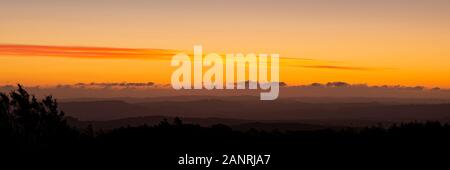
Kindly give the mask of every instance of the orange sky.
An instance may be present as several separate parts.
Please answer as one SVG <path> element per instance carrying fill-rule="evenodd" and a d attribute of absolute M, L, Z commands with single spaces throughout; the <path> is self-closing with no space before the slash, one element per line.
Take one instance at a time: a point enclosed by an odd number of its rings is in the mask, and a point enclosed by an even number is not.
<path fill-rule="evenodd" d="M 436 86 L 450 88 L 450 3 L 442 0 L 429 1 L 403 0 L 343 0 L 338 2 L 329 0 L 318 0 L 242 1 L 207 1 L 203 0 L 185 1 L 178 0 L 150 1 L 133 0 L 129 1 L 112 0 L 108 1 L 99 0 L 61 1 L 43 0 L 31 1 L 18 0 L 3 3 L 0 7 L 0 62 L 2 66 L 0 80 L 0 84 L 22 83 L 28 85 L 48 85 L 85 82 L 148 82 L 169 83 L 172 70 L 168 58 L 178 50 L 192 52 L 193 45 L 203 45 L 204 51 L 223 53 L 279 53 L 282 58 L 298 58 L 296 59 L 284 59 L 281 65 L 280 76 L 281 80 L 290 84 L 303 84 L 315 82 L 342 81 L 353 83 L 367 83 L 373 85 L 389 84 Z"/>

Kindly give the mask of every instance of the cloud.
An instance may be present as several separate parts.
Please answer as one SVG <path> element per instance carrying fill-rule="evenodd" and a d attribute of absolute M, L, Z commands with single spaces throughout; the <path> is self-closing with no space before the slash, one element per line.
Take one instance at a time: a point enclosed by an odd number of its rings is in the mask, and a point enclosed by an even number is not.
<path fill-rule="evenodd" d="M 346 87 L 351 85 L 345 82 L 330 82 L 326 84 L 327 86 L 332 87 Z"/>
<path fill-rule="evenodd" d="M 7 44 L 0 44 L 0 56 L 4 55 L 9 56 L 16 56 L 39 57 L 65 57 L 72 58 L 95 59 L 146 59 L 169 60 L 175 55 L 180 53 L 184 53 L 189 55 L 193 55 L 192 52 L 188 52 L 180 50 L 168 49 L 157 49 L 125 48 L 103 47 L 73 46 L 62 46 L 40 45 Z M 282 57 L 280 63 L 289 63 L 302 61 L 303 62 L 320 62 L 317 60 L 309 58 L 287 57 Z M 225 56 L 225 54 L 220 54 L 221 56 Z"/>
<path fill-rule="evenodd" d="M 84 58 L 109 59 L 169 59 L 180 52 L 176 50 L 162 49 L 147 49 L 125 48 L 94 47 L 64 46 L 55 46 L 33 45 L 26 45 L 4 44 L 0 44 L 0 55 L 25 56 L 36 57 L 34 56 L 59 57 Z"/>
<path fill-rule="evenodd" d="M 348 66 L 344 64 L 336 64 L 336 62 L 341 63 L 337 61 L 324 60 L 320 60 L 304 58 L 283 58 L 282 62 L 284 62 L 284 65 L 290 67 L 299 68 L 320 69 L 338 70 L 359 71 L 370 71 L 383 70 L 388 68 L 367 67 L 359 66 Z"/>
<path fill-rule="evenodd" d="M 278 83 L 278 84 L 280 87 L 284 87 L 287 86 L 287 83 L 283 82 L 268 82 L 265 83 L 257 81 L 252 81 L 246 80 L 248 81 L 241 82 L 237 82 L 233 84 L 234 86 L 243 85 L 246 87 L 249 87 L 249 84 L 252 83 L 259 84 L 260 86 L 263 85 L 267 85 L 271 84 L 276 85 Z"/>
<path fill-rule="evenodd" d="M 295 57 L 282 57 L 282 59 L 287 60 L 296 60 L 311 61 L 319 61 L 316 59 L 309 58 Z"/>
<path fill-rule="evenodd" d="M 308 85 L 290 86 L 291 87 L 311 87 L 332 88 L 339 87 L 358 88 L 362 88 L 371 89 L 369 88 L 376 89 L 386 89 L 405 90 L 411 90 L 424 91 L 422 90 L 437 91 L 442 90 L 441 88 L 437 87 L 431 88 L 427 88 L 424 86 L 413 86 L 393 85 L 378 85 L 370 86 L 364 83 L 356 84 L 351 84 L 346 82 L 340 81 L 336 81 L 336 82 L 318 83 L 319 82 L 312 83 Z"/>
<path fill-rule="evenodd" d="M 7 44 L 0 44 L 0 55 L 18 56 L 39 57 L 65 57 L 76 58 L 115 59 L 158 59 L 169 60 L 175 55 L 183 52 L 189 55 L 193 55 L 192 52 L 185 52 L 181 50 L 167 49 L 155 49 L 125 48 L 103 47 L 74 46 L 62 46 L 40 45 Z M 301 58 L 283 57 L 283 62 L 300 61 L 315 61 L 315 59 L 305 58 Z M 225 56 L 225 54 L 220 54 L 221 56 Z"/>
<path fill-rule="evenodd" d="M 379 70 L 376 68 L 364 67 L 360 67 L 344 66 L 327 65 L 313 65 L 309 66 L 299 66 L 305 68 L 322 69 L 330 69 L 345 70 L 368 71 L 375 70 Z"/>
<path fill-rule="evenodd" d="M 151 87 L 155 86 L 155 83 L 153 82 L 114 82 L 102 83 L 93 82 L 89 83 L 77 83 L 71 86 L 80 87 L 127 87 L 125 88 L 134 87 Z"/>
<path fill-rule="evenodd" d="M 15 56 L 40 57 L 66 57 L 73 58 L 96 59 L 142 59 L 165 60 L 170 60 L 173 56 L 182 52 L 181 50 L 165 49 L 155 49 L 125 48 L 101 47 L 73 46 L 61 46 L 39 45 L 29 45 L 7 44 L 0 44 L 0 55 Z M 317 69 L 351 70 L 358 71 L 364 71 L 379 70 L 379 68 L 361 67 L 343 66 L 324 64 L 323 63 L 328 63 L 328 61 L 317 60 L 308 58 L 288 57 L 283 57 L 280 62 L 286 66 L 306 68 Z M 298 65 L 301 61 L 304 65 Z"/>

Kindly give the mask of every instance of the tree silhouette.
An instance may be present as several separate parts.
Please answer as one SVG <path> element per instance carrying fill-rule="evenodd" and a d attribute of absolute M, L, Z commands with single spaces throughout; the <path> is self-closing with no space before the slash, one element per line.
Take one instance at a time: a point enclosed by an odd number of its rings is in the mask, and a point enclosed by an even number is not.
<path fill-rule="evenodd" d="M 47 96 L 40 102 L 34 95 L 30 95 L 21 85 L 18 85 L 18 89 L 13 91 L 8 95 L 0 93 L 0 127 L 3 134 L 7 135 L 9 140 L 14 141 L 20 141 L 14 144 L 28 145 L 55 144 L 75 133 L 75 132 L 66 122 L 64 118 L 64 113 L 58 109 L 58 105 L 55 99 L 51 96 Z"/>

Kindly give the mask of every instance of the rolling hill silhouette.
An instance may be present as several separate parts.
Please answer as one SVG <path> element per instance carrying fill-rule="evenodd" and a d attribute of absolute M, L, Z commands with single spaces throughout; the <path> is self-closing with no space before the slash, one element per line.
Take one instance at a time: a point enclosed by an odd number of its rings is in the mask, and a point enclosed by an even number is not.
<path fill-rule="evenodd" d="M 64 102 L 60 104 L 62 109 L 70 116 L 86 121 L 94 120 L 99 121 L 121 119 L 135 117 L 158 116 L 171 117 L 204 118 L 239 119 L 246 120 L 268 122 L 286 122 L 309 123 L 340 125 L 372 125 L 378 123 L 388 123 L 416 121 L 433 121 L 450 122 L 450 104 L 399 104 L 377 103 L 310 103 L 300 102 L 293 100 L 283 100 L 272 102 L 264 102 L 252 100 L 231 101 L 229 100 L 209 99 L 207 100 L 177 101 L 154 101 L 143 103 L 131 103 L 120 101 L 97 101 L 75 102 Z"/>
<path fill-rule="evenodd" d="M 414 122 L 371 127 L 347 127 L 333 128 L 299 123 L 255 122 L 251 120 L 234 119 L 188 118 L 184 120 L 198 123 L 188 123 L 177 117 L 170 121 L 165 117 L 143 117 L 104 121 L 80 121 L 69 117 L 61 111 L 57 102 L 50 96 L 39 100 L 19 86 L 19 89 L 7 94 L 0 93 L 0 149 L 5 157 L 2 161 L 9 164 L 9 159 L 23 163 L 40 162 L 32 165 L 51 165 L 61 167 L 74 164 L 85 167 L 93 164 L 103 166 L 125 166 L 129 168 L 135 168 L 144 166 L 154 168 L 184 168 L 176 163 L 176 158 L 187 153 L 194 155 L 210 155 L 220 157 L 224 154 L 271 154 L 274 158 L 270 165 L 261 168 L 266 169 L 274 169 L 298 167 L 359 167 L 360 163 L 386 166 L 390 164 L 405 165 L 412 162 L 434 163 L 445 162 L 449 157 L 442 153 L 450 152 L 450 125 L 437 122 Z M 275 103 L 271 106 L 276 108 L 291 106 L 287 111 L 299 111 L 299 106 L 307 107 L 306 111 L 325 111 L 319 116 L 324 116 L 333 112 L 342 113 L 346 118 L 358 116 L 365 118 L 378 118 L 382 116 L 391 116 L 390 120 L 400 120 L 412 115 L 414 119 L 444 118 L 448 113 L 449 104 L 417 105 L 384 105 L 371 103 L 329 105 L 317 104 L 304 104 L 289 101 Z M 140 111 L 165 111 L 161 108 L 172 106 L 167 112 L 179 109 L 191 108 L 201 101 L 175 102 L 180 105 L 169 102 L 140 103 L 136 104 L 114 101 L 102 102 L 72 102 L 64 105 L 79 109 L 92 109 L 90 113 L 97 113 L 105 117 L 110 110 L 118 117 L 126 114 L 122 112 L 134 109 L 133 113 Z M 232 104 L 217 100 L 206 101 L 209 107 L 226 106 Z M 242 109 L 240 113 L 244 113 L 260 103 L 241 103 Z M 236 108 L 217 108 L 211 111 L 235 111 Z M 213 168 L 224 168 L 228 167 L 216 163 Z M 92 126 L 101 126 L 107 130 L 96 129 Z M 288 130 L 282 131 L 272 129 L 275 127 Z M 274 110 L 266 110 L 262 113 L 267 114 Z M 351 109 L 359 112 L 347 113 Z M 220 121 L 231 125 L 218 124 Z M 203 122 L 205 126 L 200 126 L 198 122 Z M 188 113 L 197 111 L 187 109 Z M 253 167 L 247 164 L 241 167 Z M 156 119 L 163 119 L 156 124 Z M 77 127 L 71 126 L 78 123 Z"/>

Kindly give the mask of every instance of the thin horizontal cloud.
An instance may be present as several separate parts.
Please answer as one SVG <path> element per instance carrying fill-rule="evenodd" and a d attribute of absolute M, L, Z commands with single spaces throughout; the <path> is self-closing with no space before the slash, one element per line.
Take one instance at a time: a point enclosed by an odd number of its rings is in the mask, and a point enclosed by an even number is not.
<path fill-rule="evenodd" d="M 40 57 L 66 57 L 75 58 L 98 59 L 146 59 L 169 60 L 175 55 L 181 52 L 181 50 L 163 49 L 150 49 L 128 48 L 97 47 L 75 46 L 59 46 L 37 45 L 28 45 L 6 44 L 0 44 L 0 55 L 17 56 Z M 321 69 L 357 70 L 365 71 L 370 70 L 375 70 L 375 68 L 342 66 L 328 65 L 297 65 L 292 63 L 303 62 L 311 62 L 320 63 L 325 62 L 307 58 L 295 58 L 283 57 L 281 62 L 289 66 L 308 68 Z"/>
<path fill-rule="evenodd" d="M 301 68 L 320 69 L 347 70 L 360 71 L 364 71 L 381 70 L 381 68 L 367 67 L 346 66 L 342 63 L 338 61 L 331 60 L 327 60 L 308 58 L 289 57 L 285 58 L 281 58 L 280 60 L 280 64 L 284 66 L 296 68 Z"/>
<path fill-rule="evenodd" d="M 153 86 L 156 84 L 153 82 L 121 82 L 103 83 L 92 82 L 90 83 L 77 83 L 73 85 L 78 86 L 94 86 L 111 87 L 115 86 L 124 87 L 148 87 Z"/>
<path fill-rule="evenodd" d="M 303 66 L 299 66 L 304 68 L 321 69 L 330 69 L 343 70 L 347 70 L 364 71 L 368 71 L 379 70 L 379 68 L 364 67 L 360 67 L 344 66 L 326 65 L 307 65 L 309 66 L 304 65 Z"/>
<path fill-rule="evenodd" d="M 27 56 L 32 57 L 36 56 L 55 57 L 85 58 L 106 59 L 169 59 L 173 56 L 177 54 L 182 51 L 175 50 L 163 49 L 147 49 L 125 48 L 94 47 L 88 47 L 66 46 L 55 46 L 33 45 L 26 45 L 4 44 L 0 44 L 0 55 L 23 56 Z"/>
<path fill-rule="evenodd" d="M 193 55 L 192 52 L 185 52 L 181 50 L 165 49 L 150 49 L 128 48 L 99 47 L 75 46 L 60 46 L 38 45 L 31 45 L 9 44 L 0 44 L 0 55 L 15 56 L 42 57 L 61 57 L 95 59 L 153 59 L 170 60 L 173 56 L 182 52 L 189 55 Z M 283 60 L 280 62 L 303 61 L 314 61 L 314 59 L 304 58 L 296 58 L 282 57 Z M 221 54 L 221 56 L 225 56 L 225 54 Z"/>
<path fill-rule="evenodd" d="M 319 61 L 316 59 L 309 58 L 295 57 L 281 57 L 285 60 L 296 60 L 311 61 Z"/>

